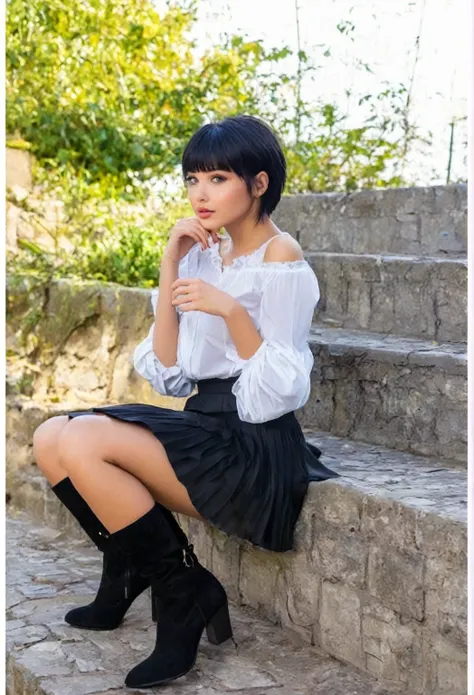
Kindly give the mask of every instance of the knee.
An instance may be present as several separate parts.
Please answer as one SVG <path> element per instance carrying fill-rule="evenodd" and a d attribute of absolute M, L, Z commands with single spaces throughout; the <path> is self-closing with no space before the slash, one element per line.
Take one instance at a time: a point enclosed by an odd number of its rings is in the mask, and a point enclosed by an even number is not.
<path fill-rule="evenodd" d="M 40 424 L 34 432 L 32 441 L 33 447 L 33 455 L 38 466 L 42 469 L 48 466 L 50 462 L 54 464 L 57 460 L 57 454 L 58 440 L 61 433 L 68 422 L 68 415 L 52 417 Z"/>
<path fill-rule="evenodd" d="M 94 415 L 81 415 L 80 417 L 72 418 L 60 432 L 57 443 L 57 451 L 59 463 L 67 472 L 72 473 L 78 466 L 82 467 L 89 464 L 93 457 L 93 455 L 100 454 L 101 424 Z"/>

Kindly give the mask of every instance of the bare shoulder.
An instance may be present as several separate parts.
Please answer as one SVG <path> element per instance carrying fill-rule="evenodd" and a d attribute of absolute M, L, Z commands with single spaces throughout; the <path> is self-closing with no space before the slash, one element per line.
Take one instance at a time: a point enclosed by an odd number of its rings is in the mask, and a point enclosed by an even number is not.
<path fill-rule="evenodd" d="M 273 238 L 265 250 L 264 258 L 264 262 L 280 262 L 302 260 L 304 259 L 304 254 L 298 242 L 293 237 L 288 234 L 282 234 L 277 238 Z"/>

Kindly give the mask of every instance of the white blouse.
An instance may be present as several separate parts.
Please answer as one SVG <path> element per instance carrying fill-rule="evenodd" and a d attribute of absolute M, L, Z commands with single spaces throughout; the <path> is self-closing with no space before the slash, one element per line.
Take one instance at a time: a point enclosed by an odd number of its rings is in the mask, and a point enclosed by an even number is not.
<path fill-rule="evenodd" d="M 219 243 L 210 240 L 211 247 L 203 250 L 200 244 L 195 244 L 179 264 L 179 277 L 198 277 L 235 297 L 247 310 L 264 342 L 249 359 L 241 359 L 223 318 L 198 311 L 183 312 L 177 307 L 179 330 L 176 365 L 165 367 L 154 353 L 152 341 L 154 327 L 153 323 L 146 338 L 136 347 L 134 354 L 134 367 L 160 394 L 181 397 L 189 396 L 199 379 L 239 377 L 232 387 L 240 420 L 261 424 L 301 407 L 308 401 L 310 390 L 310 375 L 314 360 L 307 341 L 314 310 L 320 298 L 319 285 L 315 273 L 306 260 L 283 262 L 267 262 L 262 259 L 270 239 L 252 253 L 235 258 L 230 266 L 225 266 L 219 252 Z M 152 289 L 151 299 L 155 317 L 159 289 Z"/>

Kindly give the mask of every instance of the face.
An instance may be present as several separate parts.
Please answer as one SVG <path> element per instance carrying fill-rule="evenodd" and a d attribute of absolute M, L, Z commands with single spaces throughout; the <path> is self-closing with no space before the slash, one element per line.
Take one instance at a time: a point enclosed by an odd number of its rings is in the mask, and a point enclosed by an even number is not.
<path fill-rule="evenodd" d="M 235 222 L 240 221 L 253 214 L 259 204 L 258 198 L 253 198 L 248 192 L 245 181 L 233 172 L 222 170 L 216 170 L 209 172 L 200 172 L 188 173 L 186 177 L 186 184 L 189 200 L 196 215 L 205 229 L 211 230 L 230 226 Z M 262 175 L 268 178 L 264 171 L 256 176 L 255 195 L 262 195 Z M 200 214 L 200 209 L 208 209 L 212 214 Z"/>

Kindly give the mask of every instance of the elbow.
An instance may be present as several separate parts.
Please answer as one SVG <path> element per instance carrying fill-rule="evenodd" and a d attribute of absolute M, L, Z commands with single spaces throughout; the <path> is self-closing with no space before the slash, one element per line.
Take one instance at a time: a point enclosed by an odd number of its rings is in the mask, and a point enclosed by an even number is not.
<path fill-rule="evenodd" d="M 232 391 L 236 397 L 239 418 L 243 421 L 257 424 L 275 419 L 289 412 L 295 411 L 304 405 L 308 400 L 311 386 L 310 379 L 311 364 L 305 364 L 300 360 L 290 360 L 287 355 L 272 354 L 270 360 L 267 355 L 261 352 L 260 359 L 254 359 L 242 372 Z"/>
<path fill-rule="evenodd" d="M 163 396 L 184 398 L 190 396 L 195 384 L 180 373 L 176 373 L 176 369 L 171 368 L 167 373 L 156 371 L 154 373 L 146 372 L 141 374 L 150 384 L 155 392 Z M 139 374 L 141 371 L 137 370 Z"/>
<path fill-rule="evenodd" d="M 291 385 L 285 384 L 281 391 L 274 389 L 269 392 L 265 391 L 262 387 L 252 394 L 241 393 L 236 399 L 239 418 L 243 421 L 255 424 L 259 424 L 276 419 L 288 413 L 296 411 L 306 403 L 309 397 L 310 389 L 310 382 L 307 378 L 305 381 L 301 380 Z"/>
<path fill-rule="evenodd" d="M 164 396 L 183 397 L 189 396 L 194 387 L 194 383 L 184 374 L 180 366 L 176 363 L 168 367 L 162 364 L 154 352 L 149 346 L 145 349 L 139 345 L 134 354 L 134 368 L 143 378 L 149 382 L 154 391 Z"/>

